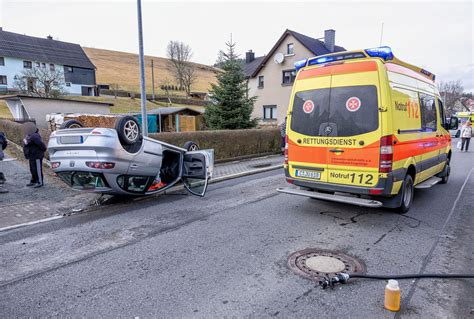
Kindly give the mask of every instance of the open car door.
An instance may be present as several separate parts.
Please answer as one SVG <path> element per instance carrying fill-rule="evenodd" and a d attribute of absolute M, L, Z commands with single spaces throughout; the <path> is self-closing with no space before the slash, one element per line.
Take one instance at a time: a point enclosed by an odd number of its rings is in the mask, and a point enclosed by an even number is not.
<path fill-rule="evenodd" d="M 214 150 L 202 150 L 198 151 L 190 151 L 185 153 L 184 156 L 182 174 L 182 180 L 187 190 L 192 194 L 203 197 L 207 189 L 208 181 L 212 176 L 214 160 Z"/>

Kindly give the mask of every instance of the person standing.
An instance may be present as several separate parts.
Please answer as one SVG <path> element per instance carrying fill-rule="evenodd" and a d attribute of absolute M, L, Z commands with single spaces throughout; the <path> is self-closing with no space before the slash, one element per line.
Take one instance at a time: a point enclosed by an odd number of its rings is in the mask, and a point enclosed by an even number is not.
<path fill-rule="evenodd" d="M 3 160 L 5 156 L 3 151 L 5 150 L 8 144 L 7 139 L 4 133 L 2 132 L 0 132 L 0 161 L 2 161 Z M 2 185 L 6 182 L 6 179 L 3 172 L 0 171 L 0 193 L 8 193 L 8 189 L 7 191 Z"/>
<path fill-rule="evenodd" d="M 280 128 L 280 133 L 282 138 L 281 149 L 282 153 L 284 153 L 284 151 L 286 144 L 286 127 L 287 117 L 285 117 L 284 121 L 281 123 Z"/>
<path fill-rule="evenodd" d="M 27 186 L 37 188 L 42 187 L 44 184 L 43 176 L 42 165 L 44 154 L 47 148 L 43 142 L 38 129 L 34 123 L 29 122 L 24 124 L 25 137 L 23 141 L 24 143 L 23 151 L 24 151 L 25 158 L 29 160 L 29 164 L 31 175 L 31 179 Z"/>
<path fill-rule="evenodd" d="M 468 121 L 462 126 L 461 131 L 461 137 L 462 141 L 461 150 L 462 152 L 464 150 L 464 146 L 466 147 L 465 150 L 467 153 L 469 147 L 471 136 L 472 138 L 472 123 L 469 121 Z"/>

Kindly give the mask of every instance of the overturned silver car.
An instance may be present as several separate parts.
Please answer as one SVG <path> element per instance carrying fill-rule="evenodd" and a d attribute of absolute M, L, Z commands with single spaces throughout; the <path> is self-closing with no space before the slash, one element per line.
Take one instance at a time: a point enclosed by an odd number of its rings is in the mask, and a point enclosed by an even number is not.
<path fill-rule="evenodd" d="M 183 148 L 142 136 L 137 120 L 133 117 L 127 116 L 117 121 L 115 129 L 107 128 L 88 128 L 80 127 L 57 130 L 51 134 L 48 145 L 52 169 L 63 181 L 74 189 L 108 194 L 145 195 L 153 194 L 166 190 L 181 181 L 189 192 L 198 196 L 204 196 L 209 180 L 212 176 L 214 157 L 213 150 L 199 150 L 197 144 L 192 142 L 187 142 Z"/>

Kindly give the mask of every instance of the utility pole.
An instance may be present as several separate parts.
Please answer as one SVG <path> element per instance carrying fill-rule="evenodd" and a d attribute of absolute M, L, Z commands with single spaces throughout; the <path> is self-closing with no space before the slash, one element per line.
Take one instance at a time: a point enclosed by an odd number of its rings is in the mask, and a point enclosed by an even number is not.
<path fill-rule="evenodd" d="M 151 63 L 151 67 L 152 83 L 152 100 L 155 101 L 155 97 L 154 84 L 154 63 L 152 58 Z"/>
<path fill-rule="evenodd" d="M 143 136 L 148 136 L 148 132 L 146 102 L 146 95 L 145 78 L 144 57 L 143 36 L 142 23 L 142 19 L 141 0 L 137 0 L 138 29 L 139 47 L 139 56 L 140 78 L 141 100 L 141 106 L 142 126 Z"/>

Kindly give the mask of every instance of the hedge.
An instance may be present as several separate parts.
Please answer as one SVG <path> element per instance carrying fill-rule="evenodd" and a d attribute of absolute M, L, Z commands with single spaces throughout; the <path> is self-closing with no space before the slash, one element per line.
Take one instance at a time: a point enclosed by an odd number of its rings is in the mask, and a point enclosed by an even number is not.
<path fill-rule="evenodd" d="M 175 145 L 182 147 L 186 141 L 192 141 L 197 143 L 201 149 L 215 149 L 215 160 L 226 160 L 238 158 L 248 157 L 279 152 L 281 144 L 281 137 L 279 129 L 248 129 L 246 130 L 230 130 L 208 131 L 185 132 L 175 133 L 167 133 L 150 134 L 150 137 Z"/>
<path fill-rule="evenodd" d="M 0 119 L 0 131 L 5 133 L 7 139 L 20 146 L 22 146 L 24 137 L 22 129 L 22 124 L 9 120 L 4 119 Z M 40 128 L 39 131 L 40 134 L 44 143 L 47 144 L 49 140 L 50 132 L 49 130 Z M 46 158 L 49 158 L 49 154 L 45 153 Z"/>
<path fill-rule="evenodd" d="M 281 141 L 280 130 L 274 129 L 224 130 L 212 131 L 181 132 L 150 134 L 150 137 L 158 140 L 178 146 L 183 146 L 185 142 L 190 141 L 196 142 L 202 149 L 214 149 L 215 160 L 226 160 L 276 153 L 280 151 Z M 21 146 L 23 142 L 22 124 L 9 120 L 0 119 L 0 131 L 4 132 L 9 140 Z M 50 131 L 46 129 L 40 129 L 40 134 L 46 145 L 49 139 Z M 49 154 L 46 154 L 47 159 Z"/>

